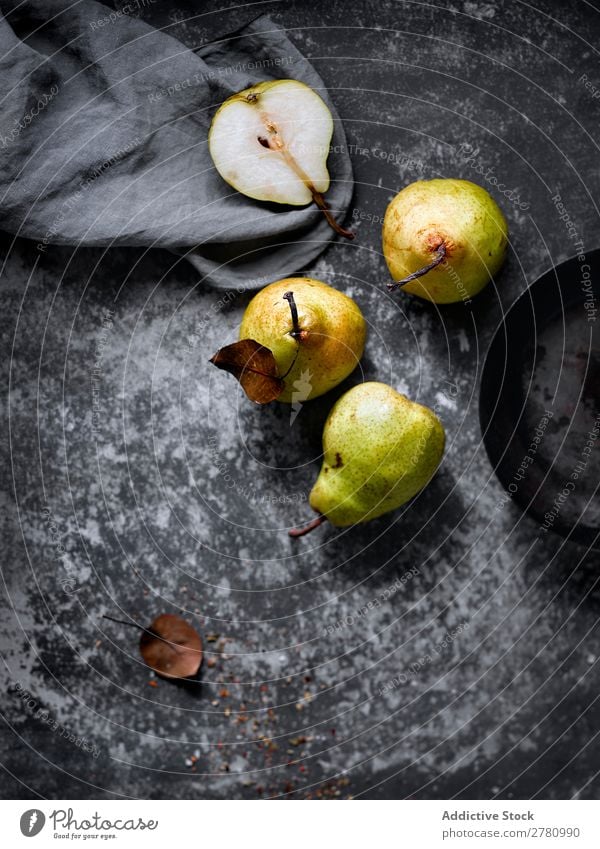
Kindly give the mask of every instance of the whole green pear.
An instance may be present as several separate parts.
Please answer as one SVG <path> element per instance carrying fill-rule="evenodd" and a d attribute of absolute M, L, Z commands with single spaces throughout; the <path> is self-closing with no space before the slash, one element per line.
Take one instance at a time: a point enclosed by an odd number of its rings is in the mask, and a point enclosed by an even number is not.
<path fill-rule="evenodd" d="M 293 403 L 307 401 L 322 395 L 337 385 L 353 371 L 363 354 L 366 334 L 366 322 L 357 304 L 345 294 L 318 280 L 298 277 L 280 280 L 261 290 L 250 302 L 244 314 L 239 331 L 240 339 L 252 338 L 272 351 L 281 377 L 285 376 L 285 388 L 277 400 Z"/>
<path fill-rule="evenodd" d="M 389 284 L 390 291 L 399 288 L 438 304 L 467 301 L 482 290 L 500 268 L 505 258 L 508 239 L 507 223 L 501 210 L 486 190 L 473 182 L 457 179 L 433 179 L 412 183 L 397 194 L 386 210 L 383 227 L 383 252 L 391 274 L 396 283 Z"/>
<path fill-rule="evenodd" d="M 324 517 L 335 526 L 340 527 L 366 522 L 401 506 L 426 486 L 438 467 L 444 451 L 445 437 L 443 426 L 432 410 L 407 398 L 386 384 L 375 382 L 366 382 L 351 389 L 340 398 L 331 410 L 323 431 L 324 460 L 319 476 L 310 494 L 310 505 L 320 515 L 309 526 L 316 526 Z M 304 531 L 291 531 L 292 536 L 301 535 Z"/>

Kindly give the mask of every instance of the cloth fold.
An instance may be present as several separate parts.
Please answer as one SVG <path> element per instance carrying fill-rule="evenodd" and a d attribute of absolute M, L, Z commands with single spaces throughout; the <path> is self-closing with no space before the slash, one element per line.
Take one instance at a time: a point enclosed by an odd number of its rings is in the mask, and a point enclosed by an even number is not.
<path fill-rule="evenodd" d="M 208 151 L 207 134 L 215 109 L 231 94 L 266 79 L 295 78 L 307 83 L 321 95 L 333 113 L 335 130 L 328 164 L 332 183 L 326 199 L 340 221 L 348 209 L 353 191 L 352 170 L 341 123 L 319 75 L 268 16 L 261 16 L 233 34 L 194 50 L 142 21 L 89 0 L 73 4 L 71 0 L 0 0 L 0 77 L 2 84 L 0 123 L 0 229 L 35 240 L 41 251 L 51 244 L 101 246 L 128 245 L 166 248 L 184 255 L 211 286 L 229 289 L 254 289 L 302 269 L 322 251 L 334 234 L 314 205 L 302 208 L 256 202 L 231 189 L 216 172 Z"/>

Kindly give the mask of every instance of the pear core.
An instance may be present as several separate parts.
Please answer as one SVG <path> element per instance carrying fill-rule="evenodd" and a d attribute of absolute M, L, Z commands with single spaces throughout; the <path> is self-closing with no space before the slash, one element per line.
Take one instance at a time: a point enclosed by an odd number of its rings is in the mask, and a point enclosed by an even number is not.
<path fill-rule="evenodd" d="M 438 260 L 437 264 L 423 275 L 402 285 L 402 290 L 436 303 L 467 302 L 483 289 L 500 268 L 505 258 L 508 239 L 508 228 L 503 213 L 490 195 L 481 187 L 469 181 L 456 179 L 434 179 L 414 182 L 398 193 L 386 210 L 383 227 L 383 251 L 390 273 L 395 281 L 400 281 Z M 389 289 L 398 288 L 391 284 Z"/>
<path fill-rule="evenodd" d="M 363 354 L 366 335 L 366 324 L 358 305 L 345 294 L 323 282 L 310 278 L 297 277 L 280 280 L 264 288 L 249 302 L 240 326 L 239 339 L 251 338 L 270 349 L 275 357 L 280 376 L 285 378 L 285 387 L 278 400 L 290 403 L 302 403 L 322 395 L 340 383 L 354 370 Z M 296 337 L 289 303 L 284 296 L 293 292 L 300 334 Z"/>
<path fill-rule="evenodd" d="M 378 382 L 367 382 L 351 389 L 339 399 L 330 412 L 323 431 L 323 465 L 310 495 L 310 506 L 335 526 L 342 527 L 365 522 L 397 508 L 408 501 L 428 484 L 443 456 L 445 437 L 443 426 L 433 411 L 426 407 L 410 400 L 389 386 Z"/>

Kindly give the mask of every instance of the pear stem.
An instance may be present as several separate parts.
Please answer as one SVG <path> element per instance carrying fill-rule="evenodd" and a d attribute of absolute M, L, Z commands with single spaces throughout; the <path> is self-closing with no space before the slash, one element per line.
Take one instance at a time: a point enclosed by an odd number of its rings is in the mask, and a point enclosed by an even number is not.
<path fill-rule="evenodd" d="M 328 520 L 325 515 L 321 514 L 302 527 L 291 529 L 288 533 L 291 538 L 299 538 L 309 533 Z"/>
<path fill-rule="evenodd" d="M 341 226 L 334 218 L 322 194 L 316 191 L 312 185 L 308 184 L 308 187 L 312 193 L 313 199 L 318 208 L 322 211 L 328 223 L 336 233 L 350 240 L 355 239 L 355 234 L 351 231 Z"/>
<path fill-rule="evenodd" d="M 424 275 L 439 265 L 446 258 L 446 247 L 443 241 L 437 249 L 435 259 L 427 265 L 409 275 L 400 281 L 387 283 L 387 287 L 390 292 L 394 291 L 408 283 Z"/>
<path fill-rule="evenodd" d="M 292 290 L 284 294 L 283 298 L 288 301 L 292 317 L 293 330 L 289 333 L 292 337 L 298 343 L 302 341 L 306 336 L 306 332 L 301 330 L 299 324 L 299 320 L 297 308 Z M 294 357 L 289 367 L 281 379 L 285 380 L 288 376 L 294 367 L 297 359 L 300 348 L 299 343 Z"/>
<path fill-rule="evenodd" d="M 288 291 L 282 296 L 288 303 L 290 308 L 293 327 L 291 334 L 295 339 L 299 339 L 302 334 L 299 324 L 298 312 L 293 293 L 292 291 Z"/>

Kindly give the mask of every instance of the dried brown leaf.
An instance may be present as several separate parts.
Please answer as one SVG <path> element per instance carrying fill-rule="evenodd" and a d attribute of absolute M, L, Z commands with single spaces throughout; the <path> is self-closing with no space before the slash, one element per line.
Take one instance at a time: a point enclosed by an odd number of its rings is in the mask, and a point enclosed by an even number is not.
<path fill-rule="evenodd" d="M 149 627 L 143 633 L 140 640 L 140 652 L 147 665 L 157 673 L 168 678 L 188 678 L 194 676 L 198 671 L 202 662 L 203 655 L 201 638 L 192 626 L 180 617 L 172 614 L 163 614 L 156 618 Z"/>
<path fill-rule="evenodd" d="M 260 404 L 266 404 L 276 399 L 284 389 L 284 381 L 280 378 L 276 361 L 271 350 L 252 339 L 244 339 L 222 348 L 211 358 L 210 362 L 219 368 L 231 373 L 240 383 L 249 399 Z"/>

